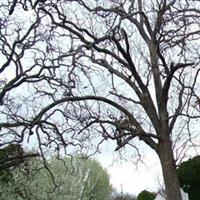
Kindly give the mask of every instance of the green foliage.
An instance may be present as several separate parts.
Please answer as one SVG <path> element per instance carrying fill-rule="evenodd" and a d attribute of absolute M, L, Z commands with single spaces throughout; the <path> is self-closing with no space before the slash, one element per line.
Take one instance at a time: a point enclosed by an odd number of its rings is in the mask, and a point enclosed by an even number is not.
<path fill-rule="evenodd" d="M 9 194 L 9 198 L 6 198 L 10 200 L 19 199 L 17 200 L 26 199 L 33 200 L 37 199 L 48 200 L 75 200 L 79 199 L 86 200 L 111 200 L 111 187 L 109 181 L 109 177 L 105 169 L 102 168 L 100 164 L 96 161 L 91 159 L 82 159 L 77 156 L 73 159 L 67 158 L 61 159 L 51 158 L 48 163 L 48 168 L 43 166 L 43 160 L 37 159 L 31 159 L 28 164 L 24 164 L 18 169 L 13 170 L 12 174 L 15 182 L 11 187 L 7 187 L 5 193 L 4 190 L 6 188 L 1 188 L 1 191 L 4 196 Z"/>
<path fill-rule="evenodd" d="M 22 161 L 21 160 L 21 156 L 22 156 L 24 152 L 23 151 L 23 147 L 22 149 L 21 145 L 17 144 L 9 144 L 9 145 L 2 149 L 0 149 L 0 169 L 7 169 L 11 167 L 15 167 L 19 165 Z"/>
<path fill-rule="evenodd" d="M 177 170 L 177 173 L 179 178 L 180 184 L 184 191 L 188 193 L 189 195 L 189 199 L 192 200 L 199 200 L 200 198 L 200 188 L 199 190 L 200 184 L 200 156 L 197 156 L 193 158 L 180 164 L 180 165 Z"/>
<path fill-rule="evenodd" d="M 137 200 L 154 200 L 156 196 L 156 194 L 148 191 L 147 190 L 143 190 L 142 193 L 141 191 L 137 197 Z"/>
<path fill-rule="evenodd" d="M 9 144 L 9 145 L 2 149 L 0 149 L 0 182 L 3 183 L 7 183 L 7 182 L 12 180 L 12 174 L 10 170 L 20 165 L 22 162 L 21 156 L 23 155 L 23 148 L 18 144 Z"/>

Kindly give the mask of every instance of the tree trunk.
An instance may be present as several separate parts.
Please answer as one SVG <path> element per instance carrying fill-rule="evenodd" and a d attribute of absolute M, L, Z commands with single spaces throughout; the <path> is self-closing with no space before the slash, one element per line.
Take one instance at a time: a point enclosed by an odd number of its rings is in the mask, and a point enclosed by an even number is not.
<path fill-rule="evenodd" d="M 169 138 L 165 138 L 159 142 L 158 151 L 158 153 L 160 160 L 162 168 L 163 176 L 165 185 L 165 189 L 167 197 L 167 200 L 182 200 L 181 194 L 180 191 L 180 186 L 176 171 L 176 168 L 174 158 L 171 141 L 170 140 Z"/>

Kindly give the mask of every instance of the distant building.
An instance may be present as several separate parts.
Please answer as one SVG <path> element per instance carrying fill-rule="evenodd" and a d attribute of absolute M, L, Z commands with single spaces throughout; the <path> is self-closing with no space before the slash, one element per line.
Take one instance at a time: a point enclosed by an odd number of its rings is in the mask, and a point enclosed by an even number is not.
<path fill-rule="evenodd" d="M 166 200 L 166 195 L 162 193 L 157 193 L 155 200 Z M 188 195 L 188 194 L 183 191 L 184 190 L 180 189 L 181 191 L 182 200 L 189 200 Z"/>

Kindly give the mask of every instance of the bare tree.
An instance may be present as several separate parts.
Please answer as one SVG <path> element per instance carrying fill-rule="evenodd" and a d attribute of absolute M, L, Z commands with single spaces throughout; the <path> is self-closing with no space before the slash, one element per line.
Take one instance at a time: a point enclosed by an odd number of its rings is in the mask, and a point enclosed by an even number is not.
<path fill-rule="evenodd" d="M 128 145 L 137 148 L 138 139 L 153 149 L 160 159 L 165 185 L 167 200 L 181 200 L 178 178 L 176 172 L 175 152 L 179 156 L 185 153 L 184 149 L 194 145 L 198 138 L 194 128 L 196 122 L 199 118 L 199 58 L 200 32 L 199 28 L 200 2 L 192 0 L 153 0 L 149 1 L 135 0 L 100 0 L 96 1 L 76 0 L 50 0 L 33 2 L 31 0 L 25 1 L 1 2 L 0 29 L 1 54 L 2 58 L 0 72 L 2 77 L 0 82 L 1 122 L 1 146 L 15 142 L 20 143 L 35 137 L 42 155 L 47 148 L 53 148 L 57 151 L 64 150 L 69 146 L 83 150 L 94 149 L 98 151 L 100 144 L 105 140 L 110 139 L 117 142 L 116 151 Z M 174 150 L 178 144 L 178 151 Z"/>

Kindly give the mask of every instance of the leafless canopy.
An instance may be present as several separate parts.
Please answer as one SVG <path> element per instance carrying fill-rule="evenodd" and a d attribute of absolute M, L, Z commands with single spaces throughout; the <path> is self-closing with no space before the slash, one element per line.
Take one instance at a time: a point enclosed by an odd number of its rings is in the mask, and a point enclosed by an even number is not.
<path fill-rule="evenodd" d="M 117 150 L 133 140 L 137 136 L 155 150 L 158 140 L 162 137 L 160 123 L 161 119 L 169 121 L 170 135 L 174 133 L 179 136 L 179 130 L 183 134 L 188 129 L 191 138 L 190 123 L 199 117 L 198 75 L 199 71 L 199 1 L 149 1 L 149 2 L 121 0 L 113 1 L 84 1 L 78 0 L 68 1 L 56 0 L 54 1 L 14 1 L 10 3 L 2 0 L 1 7 L 0 33 L 1 51 L 1 91 L 0 95 L 1 109 L 1 146 L 11 142 L 21 142 L 35 134 L 41 148 L 54 145 L 58 148 L 71 144 L 80 146 L 84 149 L 83 141 L 95 139 L 105 140 L 109 138 L 117 141 Z"/>
<path fill-rule="evenodd" d="M 193 0 L 153 0 L 149 1 L 135 0 L 45 0 L 29 0 L 8 2 L 5 0 L 0 3 L 0 36 L 1 50 L 0 85 L 1 89 L 0 96 L 1 105 L 0 110 L 1 120 L 0 147 L 12 142 L 20 143 L 33 138 L 42 152 L 47 148 L 58 150 L 65 149 L 69 146 L 82 149 L 97 149 L 104 140 L 110 139 L 116 141 L 118 150 L 128 144 L 135 146 L 134 138 L 138 138 L 147 144 L 160 155 L 162 141 L 173 141 L 172 147 L 176 149 L 177 156 L 185 155 L 185 150 L 198 141 L 196 125 L 200 116 L 199 110 L 200 32 L 200 2 Z"/>

